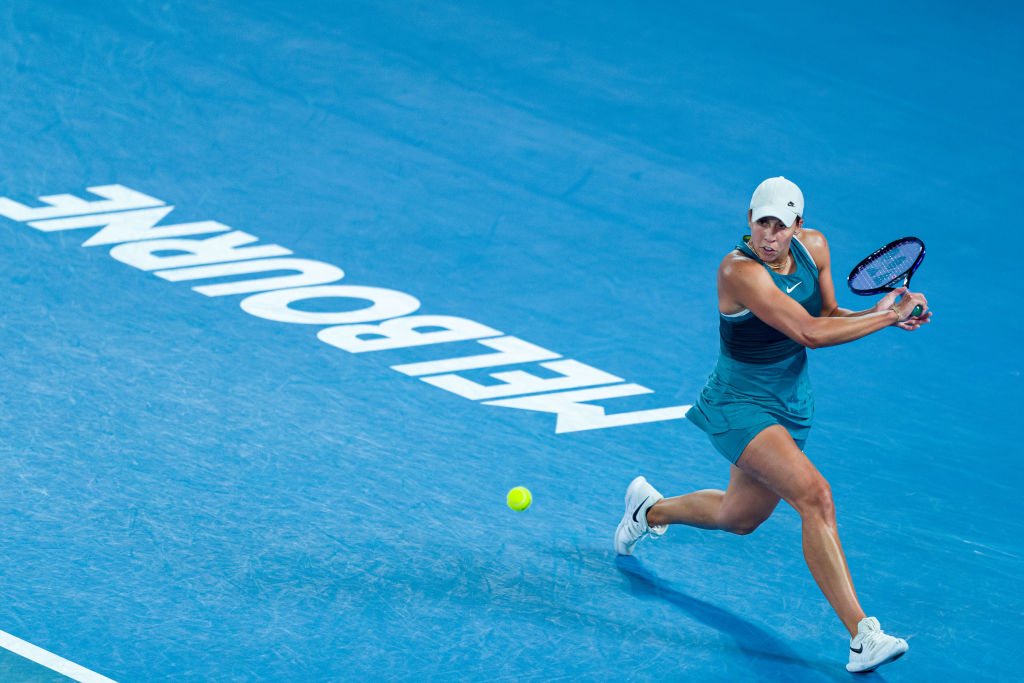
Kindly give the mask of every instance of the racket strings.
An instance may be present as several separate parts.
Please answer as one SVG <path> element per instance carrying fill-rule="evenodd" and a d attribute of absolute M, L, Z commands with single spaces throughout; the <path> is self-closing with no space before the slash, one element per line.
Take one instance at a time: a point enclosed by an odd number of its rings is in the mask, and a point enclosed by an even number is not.
<path fill-rule="evenodd" d="M 851 285 L 859 289 L 867 289 L 885 286 L 904 276 L 913 265 L 921 251 L 917 244 L 906 243 L 880 253 L 872 259 L 864 264 L 860 270 L 851 281 Z"/>

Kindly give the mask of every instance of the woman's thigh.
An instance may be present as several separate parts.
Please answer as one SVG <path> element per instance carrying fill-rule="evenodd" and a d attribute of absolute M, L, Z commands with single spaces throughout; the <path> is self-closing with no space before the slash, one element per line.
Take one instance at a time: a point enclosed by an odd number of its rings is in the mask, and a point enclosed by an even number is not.
<path fill-rule="evenodd" d="M 781 497 L 748 473 L 732 464 L 729 483 L 718 512 L 718 522 L 724 528 L 742 533 L 749 533 L 772 514 Z"/>
<path fill-rule="evenodd" d="M 810 496 L 816 495 L 827 484 L 821 474 L 797 445 L 786 429 L 776 424 L 761 431 L 746 447 L 735 465 L 748 475 L 799 510 L 801 502 Z"/>

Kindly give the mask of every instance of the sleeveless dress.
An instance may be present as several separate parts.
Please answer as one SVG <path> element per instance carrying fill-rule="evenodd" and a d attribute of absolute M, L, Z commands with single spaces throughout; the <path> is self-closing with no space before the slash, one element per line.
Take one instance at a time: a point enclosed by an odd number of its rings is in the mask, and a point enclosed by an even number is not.
<path fill-rule="evenodd" d="M 756 435 L 771 425 L 778 424 L 787 429 L 799 447 L 803 450 L 810 429 L 814 410 L 813 395 L 807 371 L 806 348 L 760 320 L 748 310 L 729 315 L 720 314 L 720 356 L 700 395 L 685 417 L 705 432 L 717 450 L 731 462 L 736 463 L 745 448 Z M 736 247 L 749 257 L 762 263 L 779 289 L 798 302 L 813 316 L 819 317 L 822 305 L 817 268 L 807 249 L 794 236 L 789 251 L 796 264 L 796 270 L 787 276 L 777 273 L 762 262 L 745 242 Z"/>

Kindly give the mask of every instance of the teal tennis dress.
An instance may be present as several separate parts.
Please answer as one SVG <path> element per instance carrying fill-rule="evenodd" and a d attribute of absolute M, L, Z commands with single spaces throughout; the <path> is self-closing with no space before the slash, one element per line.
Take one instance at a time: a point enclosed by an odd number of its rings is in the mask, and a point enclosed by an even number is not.
<path fill-rule="evenodd" d="M 814 410 L 813 395 L 807 371 L 806 348 L 760 320 L 748 310 L 730 315 L 720 314 L 720 356 L 697 401 L 685 416 L 705 432 L 717 450 L 731 462 L 736 463 L 743 451 L 753 438 L 767 427 L 778 424 L 787 429 L 799 447 L 803 450 L 810 429 Z M 797 301 L 813 316 L 819 317 L 822 305 L 817 268 L 807 249 L 794 236 L 789 250 L 797 268 L 791 275 L 780 275 L 764 265 L 778 288 Z M 745 242 L 736 247 L 750 258 L 762 262 Z"/>

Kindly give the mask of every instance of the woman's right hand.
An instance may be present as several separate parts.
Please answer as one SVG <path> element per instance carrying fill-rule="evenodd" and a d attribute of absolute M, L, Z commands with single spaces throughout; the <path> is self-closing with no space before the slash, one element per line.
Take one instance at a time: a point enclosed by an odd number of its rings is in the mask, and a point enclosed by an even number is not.
<path fill-rule="evenodd" d="M 927 300 L 923 294 L 909 291 L 905 286 L 893 291 L 889 294 L 897 296 L 902 294 L 902 298 L 895 302 L 894 307 L 900 319 L 893 324 L 905 330 L 913 330 L 930 321 L 931 313 L 928 309 Z M 921 314 L 914 316 L 910 315 L 917 306 L 921 306 Z"/>

